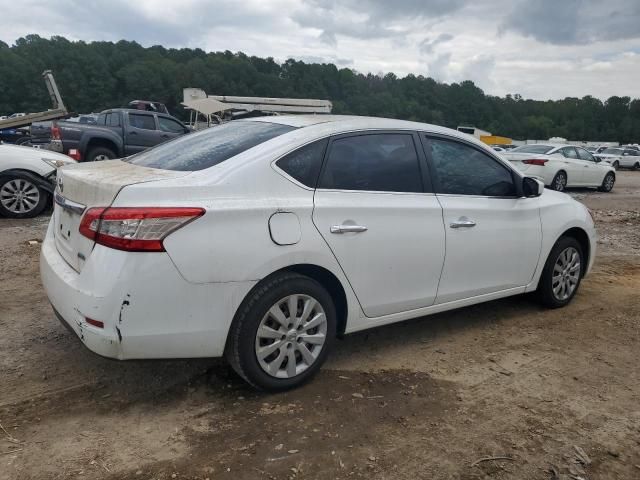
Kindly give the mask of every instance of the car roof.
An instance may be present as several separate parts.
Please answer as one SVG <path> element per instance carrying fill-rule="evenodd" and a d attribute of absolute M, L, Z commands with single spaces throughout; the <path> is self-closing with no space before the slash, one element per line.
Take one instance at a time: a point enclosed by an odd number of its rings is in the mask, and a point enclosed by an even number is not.
<path fill-rule="evenodd" d="M 482 145 L 486 147 L 487 145 L 470 135 L 445 127 L 424 123 L 394 119 L 375 117 L 344 115 L 331 115 L 319 114 L 317 115 L 290 115 L 257 117 L 235 120 L 239 122 L 250 121 L 257 121 L 287 125 L 296 128 L 302 128 L 323 125 L 325 131 L 333 131 L 334 133 L 373 129 L 383 130 L 390 129 L 413 130 L 444 134 L 451 137 L 455 137 Z"/>

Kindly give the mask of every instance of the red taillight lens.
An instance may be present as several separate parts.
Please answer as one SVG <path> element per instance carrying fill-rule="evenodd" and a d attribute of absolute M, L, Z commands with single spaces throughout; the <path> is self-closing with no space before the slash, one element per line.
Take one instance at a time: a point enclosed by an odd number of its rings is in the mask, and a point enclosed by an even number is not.
<path fill-rule="evenodd" d="M 86 211 L 81 221 L 79 232 L 84 236 L 93 240 L 97 243 L 115 249 L 129 251 L 153 251 L 158 252 L 165 251 L 162 241 L 168 235 L 198 217 L 204 214 L 205 210 L 201 208 L 167 207 L 95 207 Z"/>
<path fill-rule="evenodd" d="M 523 160 L 522 163 L 530 165 L 545 166 L 545 164 L 549 161 L 546 159 L 525 159 L 527 160 Z"/>
<path fill-rule="evenodd" d="M 51 138 L 54 140 L 61 140 L 60 131 L 59 127 L 57 125 L 53 124 L 52 123 L 51 130 Z"/>
<path fill-rule="evenodd" d="M 77 149 L 69 149 L 67 155 L 77 161 L 81 161 L 81 152 Z"/>
<path fill-rule="evenodd" d="M 89 324 L 98 328 L 104 328 L 104 322 L 85 317 L 85 321 Z"/>

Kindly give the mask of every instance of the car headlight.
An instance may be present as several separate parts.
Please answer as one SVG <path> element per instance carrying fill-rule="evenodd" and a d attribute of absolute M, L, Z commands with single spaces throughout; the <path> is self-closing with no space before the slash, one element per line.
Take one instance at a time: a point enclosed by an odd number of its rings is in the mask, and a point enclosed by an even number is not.
<path fill-rule="evenodd" d="M 43 161 L 52 167 L 56 169 L 73 162 L 68 162 L 64 160 L 56 159 L 52 159 L 42 158 L 42 162 Z"/>

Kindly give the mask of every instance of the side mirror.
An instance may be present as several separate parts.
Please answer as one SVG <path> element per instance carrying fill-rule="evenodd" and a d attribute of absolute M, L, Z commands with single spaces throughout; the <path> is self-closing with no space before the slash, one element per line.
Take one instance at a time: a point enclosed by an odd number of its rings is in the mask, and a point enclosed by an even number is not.
<path fill-rule="evenodd" d="M 544 188 L 544 184 L 543 182 L 532 177 L 524 177 L 522 186 L 523 190 L 524 197 L 537 197 L 543 194 Z"/>
<path fill-rule="evenodd" d="M 594 157 L 594 161 L 597 163 L 600 163 L 602 160 L 598 157 Z"/>

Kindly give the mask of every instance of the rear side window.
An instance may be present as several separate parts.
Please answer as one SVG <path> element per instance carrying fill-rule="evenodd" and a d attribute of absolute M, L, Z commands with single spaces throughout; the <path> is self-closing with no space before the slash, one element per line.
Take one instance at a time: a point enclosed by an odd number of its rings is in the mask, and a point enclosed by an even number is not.
<path fill-rule="evenodd" d="M 159 169 L 183 171 L 194 171 L 209 168 L 264 142 L 295 129 L 291 126 L 264 122 L 240 121 L 231 122 L 195 133 L 181 136 L 176 139 L 135 155 L 126 160 L 133 164 Z"/>
<path fill-rule="evenodd" d="M 129 122 L 131 126 L 136 128 L 148 130 L 156 130 L 154 117 L 151 115 L 129 114 Z"/>
<path fill-rule="evenodd" d="M 517 153 L 548 154 L 553 148 L 552 146 L 544 145 L 537 145 L 524 145 L 516 148 L 511 151 Z"/>
<path fill-rule="evenodd" d="M 483 152 L 466 144 L 455 141 L 433 138 L 428 138 L 428 144 L 437 179 L 437 193 L 445 194 L 487 196 L 516 196 L 516 190 L 510 170 L 499 162 Z"/>
<path fill-rule="evenodd" d="M 276 162 L 277 166 L 292 177 L 304 185 L 313 188 L 317 187 L 316 186 L 328 140 L 324 139 L 304 146 L 288 154 Z"/>
<path fill-rule="evenodd" d="M 423 192 L 419 163 L 412 134 L 384 134 L 380 133 L 339 138 L 332 142 L 320 183 L 319 188 L 346 190 L 378 191 L 389 192 Z"/>

